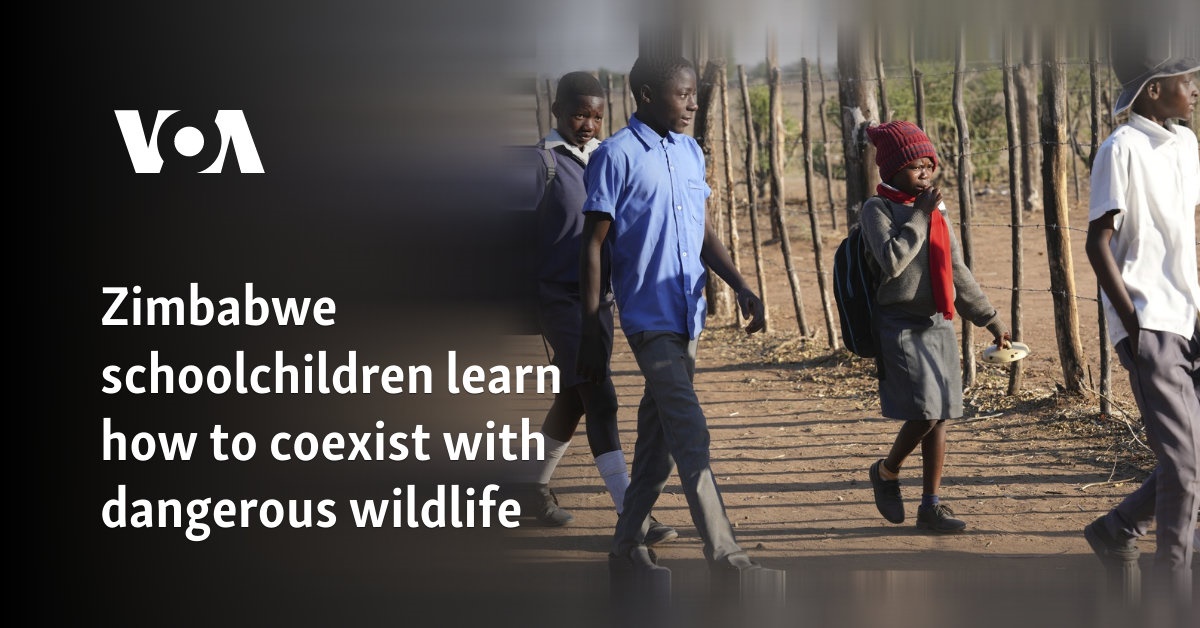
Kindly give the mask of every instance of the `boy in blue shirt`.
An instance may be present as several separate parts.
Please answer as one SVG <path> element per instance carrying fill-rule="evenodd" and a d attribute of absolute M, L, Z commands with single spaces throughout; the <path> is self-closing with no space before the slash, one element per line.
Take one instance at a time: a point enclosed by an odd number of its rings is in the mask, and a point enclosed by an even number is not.
<path fill-rule="evenodd" d="M 583 170 L 600 142 L 595 138 L 605 114 L 605 92 L 598 79 L 588 72 L 576 71 L 561 76 L 551 109 L 557 125 L 536 147 L 543 152 L 536 184 L 543 190 L 537 208 L 538 319 L 543 335 L 554 352 L 552 362 L 560 371 L 560 389 L 540 428 L 545 442 L 545 459 L 531 464 L 520 488 L 529 501 L 524 512 L 546 526 L 563 526 L 574 519 L 570 513 L 560 507 L 547 485 L 582 419 L 586 413 L 586 435 L 595 463 L 620 515 L 629 476 L 617 426 L 618 401 L 608 368 L 600 381 L 586 381 L 575 373 L 581 332 L 579 272 L 580 240 L 584 219 L 581 209 L 585 195 Z M 607 348 L 611 349 L 614 328 L 611 293 L 606 285 L 598 317 Z M 677 531 L 651 518 L 646 544 L 652 545 L 677 538 Z"/>
<path fill-rule="evenodd" d="M 627 126 L 607 140 L 592 154 L 585 175 L 586 193 L 580 278 L 583 309 L 583 335 L 579 358 L 579 374 L 593 382 L 605 377 L 609 356 L 601 316 L 601 252 L 606 241 L 610 246 L 612 283 L 624 331 L 646 382 L 638 413 L 638 431 L 631 478 L 608 558 L 612 574 L 663 571 L 645 544 L 646 519 L 675 465 L 711 570 L 719 576 L 757 567 L 737 544 L 710 466 L 708 426 L 693 387 L 696 345 L 705 322 L 705 263 L 734 289 L 742 316 L 749 318 L 748 334 L 763 329 L 763 305 L 735 268 L 723 244 L 705 221 L 705 201 L 709 194 L 702 151 L 694 139 L 683 134 L 697 112 L 697 74 L 686 59 L 640 57 L 628 75 L 637 107 Z"/>

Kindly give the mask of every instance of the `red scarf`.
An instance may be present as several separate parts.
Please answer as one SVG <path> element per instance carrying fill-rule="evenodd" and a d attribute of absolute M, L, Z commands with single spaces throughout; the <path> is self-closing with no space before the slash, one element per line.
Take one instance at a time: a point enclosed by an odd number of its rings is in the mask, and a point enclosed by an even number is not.
<path fill-rule="evenodd" d="M 954 315 L 954 290 L 949 231 L 947 223 L 939 210 L 935 209 L 930 215 L 929 244 L 929 263 L 935 308 L 937 312 L 942 313 L 946 320 L 952 320 Z M 877 194 L 898 203 L 909 205 L 915 203 L 915 197 L 895 188 L 881 183 L 876 187 Z"/>

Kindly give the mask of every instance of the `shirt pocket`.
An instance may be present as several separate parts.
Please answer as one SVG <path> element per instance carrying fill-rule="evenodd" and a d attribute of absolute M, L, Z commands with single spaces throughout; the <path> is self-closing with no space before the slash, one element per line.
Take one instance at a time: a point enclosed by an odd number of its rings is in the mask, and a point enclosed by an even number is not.
<path fill-rule="evenodd" d="M 711 195 L 711 189 L 705 181 L 689 179 L 686 184 L 688 205 L 684 208 L 695 225 L 702 226 L 705 224 L 705 217 L 706 199 Z"/>

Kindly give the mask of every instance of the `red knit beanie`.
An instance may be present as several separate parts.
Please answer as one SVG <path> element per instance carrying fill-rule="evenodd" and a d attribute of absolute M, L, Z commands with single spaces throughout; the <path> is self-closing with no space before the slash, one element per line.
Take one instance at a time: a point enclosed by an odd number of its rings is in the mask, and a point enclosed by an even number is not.
<path fill-rule="evenodd" d="M 932 143 L 922 130 L 910 122 L 897 120 L 867 128 L 867 134 L 876 148 L 876 161 L 882 181 L 889 182 L 894 174 L 912 161 L 926 157 L 932 159 L 935 169 L 938 162 L 936 152 Z"/>

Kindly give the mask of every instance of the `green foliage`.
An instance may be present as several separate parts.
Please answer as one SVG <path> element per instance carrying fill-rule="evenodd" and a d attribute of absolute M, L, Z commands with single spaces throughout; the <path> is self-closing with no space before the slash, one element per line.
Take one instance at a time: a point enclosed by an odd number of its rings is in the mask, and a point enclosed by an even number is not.
<path fill-rule="evenodd" d="M 766 181 L 770 171 L 770 156 L 768 151 L 770 140 L 770 91 L 767 85 L 750 86 L 750 99 L 753 124 L 759 147 L 757 173 L 759 181 Z M 801 128 L 800 122 L 787 108 L 783 108 L 783 132 L 781 140 L 784 148 L 782 152 L 782 167 L 786 170 L 792 158 L 798 151 Z"/>

